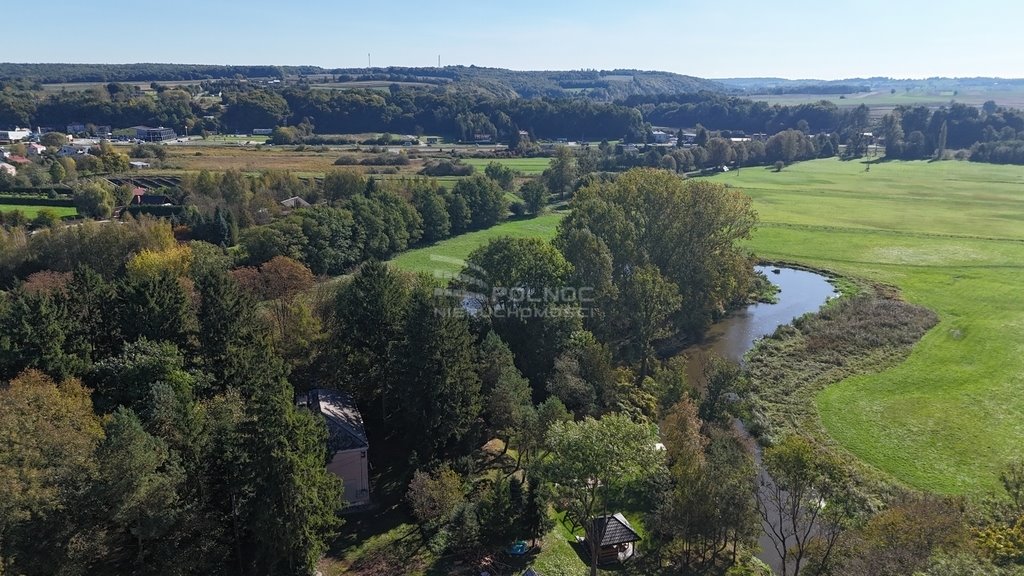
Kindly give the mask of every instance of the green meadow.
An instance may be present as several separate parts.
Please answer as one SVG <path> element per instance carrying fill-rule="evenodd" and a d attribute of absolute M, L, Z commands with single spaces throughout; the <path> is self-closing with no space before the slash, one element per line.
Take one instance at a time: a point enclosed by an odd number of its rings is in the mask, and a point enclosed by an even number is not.
<path fill-rule="evenodd" d="M 462 270 L 464 261 L 473 250 L 494 238 L 505 237 L 539 237 L 551 240 L 555 235 L 557 225 L 563 215 L 557 212 L 543 214 L 534 218 L 509 221 L 485 230 L 472 232 L 444 240 L 433 245 L 407 251 L 394 258 L 391 262 L 394 266 L 411 272 L 444 275 L 456 274 Z"/>
<path fill-rule="evenodd" d="M 941 320 L 916 346 L 907 361 L 884 372 L 853 377 L 824 390 L 817 398 L 817 409 L 825 429 L 842 447 L 872 466 L 913 487 L 944 493 L 981 493 L 998 487 L 998 472 L 1009 459 L 1024 455 L 1024 307 L 1021 302 L 1024 273 L 1024 167 L 948 162 L 844 162 L 832 159 L 795 164 L 778 173 L 760 168 L 748 168 L 714 177 L 718 181 L 740 187 L 753 197 L 762 222 L 750 245 L 760 257 L 770 260 L 801 263 L 898 287 L 907 300 L 934 310 Z"/>
<path fill-rule="evenodd" d="M 465 163 L 474 166 L 477 170 L 482 172 L 490 162 L 497 162 L 515 170 L 526 176 L 540 175 L 549 165 L 551 160 L 550 158 L 528 158 L 494 159 L 470 158 L 462 161 Z"/>
<path fill-rule="evenodd" d="M 35 218 L 38 214 L 40 210 L 48 209 L 53 211 L 60 217 L 77 215 L 77 210 L 75 207 L 53 206 L 44 206 L 28 204 L 23 205 L 17 204 L 4 204 L 0 206 L 0 212 L 7 212 L 20 211 L 29 219 Z"/>

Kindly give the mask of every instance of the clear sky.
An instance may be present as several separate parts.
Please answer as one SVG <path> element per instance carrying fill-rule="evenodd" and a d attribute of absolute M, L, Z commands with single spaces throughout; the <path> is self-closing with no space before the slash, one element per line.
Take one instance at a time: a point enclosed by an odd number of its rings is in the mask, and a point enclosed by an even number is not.
<path fill-rule="evenodd" d="M 370 52 L 373 66 L 427 66 L 457 64 L 526 69 L 632 68 L 669 71 L 710 78 L 764 76 L 803 78 L 974 76 L 1024 77 L 1024 47 L 1019 40 L 1024 20 L 1024 1 L 866 0 L 408 0 L 161 0 L 49 0 L 43 3 L 20 0 L 3 3 L 0 14 L 9 39 L 0 50 L 0 61 L 112 63 L 153 62 L 220 64 L 308 64 L 329 67 L 363 67 Z"/>

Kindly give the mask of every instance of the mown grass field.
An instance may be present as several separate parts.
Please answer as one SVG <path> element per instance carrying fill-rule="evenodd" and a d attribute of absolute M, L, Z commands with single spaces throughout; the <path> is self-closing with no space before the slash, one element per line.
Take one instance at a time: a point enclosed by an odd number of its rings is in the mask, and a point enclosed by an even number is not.
<path fill-rule="evenodd" d="M 917 345 L 906 362 L 881 373 L 852 377 L 821 392 L 816 402 L 821 422 L 832 438 L 858 458 L 912 487 L 944 493 L 982 493 L 998 487 L 998 472 L 1009 459 L 1024 455 L 1024 311 L 1021 300 L 1024 271 L 1024 168 L 955 162 L 901 162 L 868 164 L 835 160 L 821 160 L 793 165 L 778 173 L 756 167 L 716 176 L 716 180 L 743 188 L 754 200 L 762 223 L 750 245 L 763 259 L 803 263 L 899 287 L 906 299 L 936 311 L 941 321 Z"/>
<path fill-rule="evenodd" d="M 539 175 L 550 165 L 551 158 L 526 158 L 504 159 L 477 159 L 471 158 L 463 160 L 464 163 L 474 166 L 478 171 L 482 172 L 490 162 L 497 162 L 518 171 L 525 176 Z"/>
<path fill-rule="evenodd" d="M 434 245 L 407 251 L 399 255 L 391 261 L 392 265 L 404 270 L 412 272 L 442 275 L 458 273 L 463 267 L 463 262 L 473 250 L 492 239 L 506 236 L 513 237 L 538 237 L 549 239 L 554 237 L 557 225 L 564 214 L 556 213 L 543 214 L 535 218 L 510 221 L 485 230 L 465 234 L 439 242 Z"/>
<path fill-rule="evenodd" d="M 53 211 L 60 217 L 77 215 L 77 210 L 75 207 L 53 206 L 23 205 L 0 204 L 0 212 L 7 212 L 20 211 L 29 219 L 35 218 L 38 214 L 40 210 L 49 209 Z"/>

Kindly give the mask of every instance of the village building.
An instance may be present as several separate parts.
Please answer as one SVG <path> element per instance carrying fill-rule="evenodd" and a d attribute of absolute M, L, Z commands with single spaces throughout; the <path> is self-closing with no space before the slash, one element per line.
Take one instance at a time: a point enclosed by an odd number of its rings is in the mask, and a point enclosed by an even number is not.
<path fill-rule="evenodd" d="M 176 133 L 173 129 L 162 127 L 153 128 L 145 126 L 136 126 L 132 128 L 136 131 L 136 139 L 148 142 L 158 142 L 175 139 L 177 137 Z"/>

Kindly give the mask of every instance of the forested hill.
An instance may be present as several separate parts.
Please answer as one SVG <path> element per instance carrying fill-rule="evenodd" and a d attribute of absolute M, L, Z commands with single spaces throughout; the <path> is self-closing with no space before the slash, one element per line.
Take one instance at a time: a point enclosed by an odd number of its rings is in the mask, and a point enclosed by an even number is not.
<path fill-rule="evenodd" d="M 170 64 L 38 64 L 0 63 L 0 81 L 25 80 L 42 84 L 81 82 L 157 82 L 244 78 L 280 79 L 285 82 L 340 83 L 355 82 L 379 82 L 414 83 L 430 85 L 453 85 L 500 97 L 555 97 L 585 95 L 597 100 L 612 100 L 634 95 L 689 93 L 701 91 L 721 91 L 725 88 L 717 82 L 676 73 L 635 70 L 522 71 L 471 66 L 363 68 L 329 69 L 313 66 L 237 66 Z"/>

